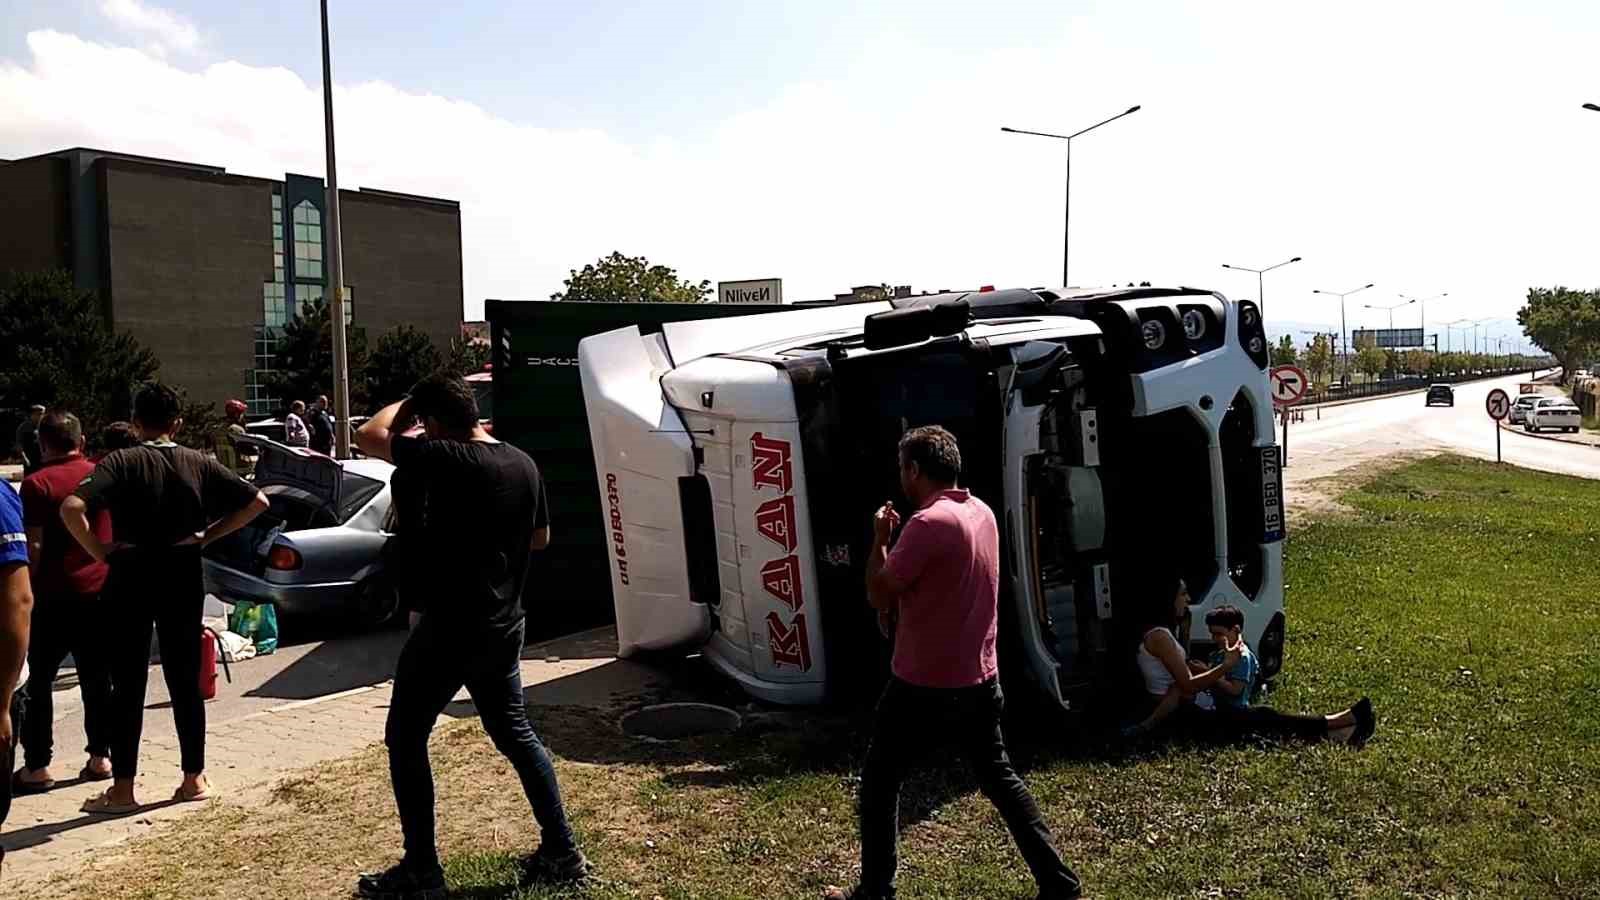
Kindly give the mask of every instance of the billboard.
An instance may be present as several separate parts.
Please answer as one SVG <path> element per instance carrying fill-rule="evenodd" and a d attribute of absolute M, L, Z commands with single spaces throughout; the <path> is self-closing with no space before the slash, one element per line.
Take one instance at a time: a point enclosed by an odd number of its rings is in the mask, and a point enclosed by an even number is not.
<path fill-rule="evenodd" d="M 754 304 L 783 304 L 781 279 L 758 279 L 756 280 L 730 281 L 719 282 L 717 286 L 717 301 L 721 303 Z"/>
<path fill-rule="evenodd" d="M 1372 341 L 1380 349 L 1407 349 L 1424 347 L 1424 328 L 1357 329 L 1351 332 L 1351 348 L 1358 350 Z"/>

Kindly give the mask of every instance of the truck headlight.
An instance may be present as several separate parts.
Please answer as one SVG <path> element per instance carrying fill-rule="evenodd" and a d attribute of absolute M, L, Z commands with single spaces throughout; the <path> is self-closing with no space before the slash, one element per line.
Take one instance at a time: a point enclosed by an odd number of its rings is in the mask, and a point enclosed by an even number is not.
<path fill-rule="evenodd" d="M 1163 347 L 1166 340 L 1166 328 L 1161 322 L 1152 319 L 1144 321 L 1141 327 L 1141 334 L 1144 345 L 1149 351 L 1158 351 Z"/>
<path fill-rule="evenodd" d="M 1206 321 L 1204 315 L 1198 310 L 1192 309 L 1185 312 L 1182 317 L 1183 328 L 1188 339 L 1192 341 L 1196 341 L 1202 338 L 1206 331 Z"/>

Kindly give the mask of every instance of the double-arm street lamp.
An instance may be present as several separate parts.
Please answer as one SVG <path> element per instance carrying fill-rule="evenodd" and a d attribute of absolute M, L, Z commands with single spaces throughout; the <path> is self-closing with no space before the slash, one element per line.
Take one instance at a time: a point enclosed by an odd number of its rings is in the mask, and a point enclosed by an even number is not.
<path fill-rule="evenodd" d="M 1223 268 L 1257 274 L 1258 278 L 1258 303 L 1260 307 L 1264 327 L 1266 322 L 1263 291 L 1263 277 L 1265 273 L 1287 265 L 1301 261 L 1301 257 L 1297 256 L 1284 261 L 1261 269 L 1227 264 L 1222 264 Z"/>
<path fill-rule="evenodd" d="M 1062 280 L 1063 286 L 1070 286 L 1069 269 L 1070 239 L 1070 187 L 1071 165 L 1071 140 L 1118 119 L 1139 111 L 1142 106 L 1136 105 L 1123 112 L 1076 132 L 1067 135 L 1024 130 L 1001 126 L 1001 130 L 1006 133 L 1036 136 L 1062 140 L 1066 141 L 1066 194 L 1063 243 L 1063 270 Z"/>
<path fill-rule="evenodd" d="M 1348 332 L 1346 326 L 1345 301 L 1348 296 L 1374 287 L 1374 283 L 1369 283 L 1360 287 L 1343 292 L 1336 292 L 1320 290 L 1313 290 L 1313 294 L 1319 294 L 1338 297 L 1340 302 L 1341 324 L 1341 347 L 1344 361 L 1343 370 L 1344 377 L 1348 378 L 1349 358 Z"/>
<path fill-rule="evenodd" d="M 1401 299 L 1418 302 L 1420 309 L 1420 314 L 1419 323 L 1423 331 L 1424 342 L 1426 342 L 1426 327 L 1425 304 L 1430 300 L 1439 300 L 1449 296 L 1448 292 L 1443 292 L 1434 296 L 1423 298 L 1419 298 L 1413 297 L 1403 294 L 1398 295 Z"/>
<path fill-rule="evenodd" d="M 1394 310 L 1410 305 L 1416 301 L 1408 300 L 1401 303 L 1387 306 L 1378 305 L 1364 304 L 1364 308 L 1382 311 L 1386 311 L 1389 316 L 1389 329 L 1393 331 L 1393 318 Z"/>

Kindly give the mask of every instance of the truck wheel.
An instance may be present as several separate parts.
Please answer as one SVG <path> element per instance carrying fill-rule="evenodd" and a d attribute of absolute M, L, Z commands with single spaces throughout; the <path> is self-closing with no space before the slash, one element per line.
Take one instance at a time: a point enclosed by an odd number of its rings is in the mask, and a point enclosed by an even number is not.
<path fill-rule="evenodd" d="M 350 611 L 353 625 L 362 630 L 376 630 L 396 620 L 399 603 L 398 593 L 382 573 L 369 577 L 357 585 Z"/>

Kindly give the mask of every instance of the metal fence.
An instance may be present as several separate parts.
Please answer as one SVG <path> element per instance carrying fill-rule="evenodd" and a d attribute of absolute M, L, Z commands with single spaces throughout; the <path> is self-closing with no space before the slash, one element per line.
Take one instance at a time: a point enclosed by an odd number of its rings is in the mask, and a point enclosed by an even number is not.
<path fill-rule="evenodd" d="M 1434 376 L 1403 376 L 1385 380 L 1342 386 L 1336 384 L 1314 387 L 1302 401 L 1300 405 L 1310 405 L 1371 397 L 1424 389 L 1433 384 L 1454 384 L 1522 373 L 1527 370 L 1515 369 L 1493 369 L 1476 372 Z"/>

